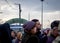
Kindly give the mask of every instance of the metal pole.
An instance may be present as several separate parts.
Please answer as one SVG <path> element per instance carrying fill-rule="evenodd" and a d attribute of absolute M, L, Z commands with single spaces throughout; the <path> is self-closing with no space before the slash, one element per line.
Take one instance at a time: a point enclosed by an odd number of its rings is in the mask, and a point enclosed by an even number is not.
<path fill-rule="evenodd" d="M 45 0 L 41 0 L 41 19 L 42 27 L 41 27 L 43 30 L 43 1 Z"/>
<path fill-rule="evenodd" d="M 28 15 L 28 19 L 30 22 L 30 12 Z"/>
<path fill-rule="evenodd" d="M 22 18 L 21 17 L 21 5 L 19 3 L 19 20 Z M 20 27 L 21 25 L 21 23 L 20 22 L 22 21 L 19 21 L 19 23 Z M 19 31 L 21 31 L 21 28 L 19 28 Z"/>

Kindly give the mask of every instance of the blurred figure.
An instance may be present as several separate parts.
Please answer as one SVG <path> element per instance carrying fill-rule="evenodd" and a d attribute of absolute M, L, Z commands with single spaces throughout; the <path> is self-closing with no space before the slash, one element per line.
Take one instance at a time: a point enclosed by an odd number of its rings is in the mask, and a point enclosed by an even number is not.
<path fill-rule="evenodd" d="M 7 23 L 3 23 L 5 24 L 0 25 L 0 43 L 12 43 L 10 31 L 10 25 Z"/>
<path fill-rule="evenodd" d="M 41 34 L 41 25 L 38 19 L 34 19 L 31 21 L 35 22 L 37 29 L 36 37 L 37 35 L 38 39 L 39 37 L 40 43 L 46 43 L 47 37 L 43 34 Z"/>
<path fill-rule="evenodd" d="M 46 28 L 43 32 L 43 34 L 48 36 L 49 32 L 50 32 L 50 28 Z"/>
<path fill-rule="evenodd" d="M 59 21 L 53 21 L 51 24 L 51 33 L 49 37 L 48 38 L 47 43 L 52 43 L 58 35 L 58 31 Z"/>
<path fill-rule="evenodd" d="M 15 31 L 11 29 L 11 35 L 12 43 L 15 43 L 16 37 L 16 32 Z"/>
<path fill-rule="evenodd" d="M 16 32 L 13 30 L 11 30 L 11 36 L 12 40 L 16 38 Z"/>
<path fill-rule="evenodd" d="M 39 43 L 39 39 L 38 38 L 35 34 L 36 34 L 37 30 L 35 22 L 31 21 L 29 21 L 23 25 L 24 31 L 24 35 L 22 39 L 22 43 Z"/>
<path fill-rule="evenodd" d="M 59 22 L 58 30 L 58 34 L 59 34 L 53 42 L 54 43 L 60 43 L 60 20 Z"/>
<path fill-rule="evenodd" d="M 22 33 L 21 32 L 17 32 L 17 38 L 15 42 L 16 43 L 21 43 L 22 37 Z"/>

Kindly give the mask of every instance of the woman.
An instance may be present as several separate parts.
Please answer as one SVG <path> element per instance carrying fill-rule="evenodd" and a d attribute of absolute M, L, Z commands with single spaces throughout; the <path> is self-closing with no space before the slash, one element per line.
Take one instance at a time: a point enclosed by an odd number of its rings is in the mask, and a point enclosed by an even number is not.
<path fill-rule="evenodd" d="M 13 30 L 11 30 L 11 35 L 12 43 L 15 43 L 16 37 L 16 32 Z"/>
<path fill-rule="evenodd" d="M 15 42 L 16 43 L 21 43 L 22 37 L 22 33 L 21 32 L 17 32 L 17 38 Z"/>
<path fill-rule="evenodd" d="M 30 21 L 26 23 L 23 25 L 24 30 L 24 34 L 22 39 L 22 43 L 39 43 L 39 39 L 38 38 L 35 34 L 36 34 L 37 30 L 35 23 L 36 22 Z"/>

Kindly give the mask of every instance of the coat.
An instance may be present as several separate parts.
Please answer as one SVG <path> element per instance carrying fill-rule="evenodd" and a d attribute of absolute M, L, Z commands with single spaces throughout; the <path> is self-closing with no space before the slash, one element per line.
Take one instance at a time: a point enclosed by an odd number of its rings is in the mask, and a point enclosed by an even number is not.
<path fill-rule="evenodd" d="M 1 25 L 0 26 L 0 43 L 12 43 L 10 30 L 10 27 L 8 23 L 6 23 Z"/>
<path fill-rule="evenodd" d="M 17 39 L 16 38 L 15 43 L 21 43 L 21 40 Z"/>
<path fill-rule="evenodd" d="M 60 43 L 60 36 L 55 37 L 57 38 L 51 43 Z"/>
<path fill-rule="evenodd" d="M 55 39 L 56 37 L 53 35 L 52 35 L 48 36 L 48 38 L 47 43 L 52 43 Z"/>
<path fill-rule="evenodd" d="M 47 35 L 43 34 L 42 35 L 40 31 L 39 30 L 36 34 L 36 35 L 39 39 L 40 43 L 46 43 L 47 41 Z"/>
<path fill-rule="evenodd" d="M 25 34 L 22 39 L 22 42 L 20 43 L 39 43 L 39 40 L 37 36 L 28 34 Z"/>

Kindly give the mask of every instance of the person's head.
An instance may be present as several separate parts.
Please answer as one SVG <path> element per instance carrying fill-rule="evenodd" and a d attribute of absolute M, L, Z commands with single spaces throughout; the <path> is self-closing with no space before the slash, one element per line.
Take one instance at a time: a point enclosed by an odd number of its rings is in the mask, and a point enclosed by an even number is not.
<path fill-rule="evenodd" d="M 22 38 L 22 33 L 21 32 L 17 32 L 17 39 L 21 40 Z"/>
<path fill-rule="evenodd" d="M 35 34 L 37 30 L 35 22 L 31 21 L 27 21 L 29 22 L 26 22 L 23 26 L 25 32 Z"/>
<path fill-rule="evenodd" d="M 41 25 L 38 19 L 33 19 L 32 21 L 36 23 L 37 30 L 40 30 L 41 29 Z"/>
<path fill-rule="evenodd" d="M 12 30 L 11 31 L 11 37 L 14 38 L 16 37 L 16 32 Z"/>
<path fill-rule="evenodd" d="M 53 21 L 51 24 L 51 34 L 53 34 L 55 36 L 59 35 L 58 34 L 58 29 L 59 23 L 60 21 L 56 20 L 57 21 Z"/>

